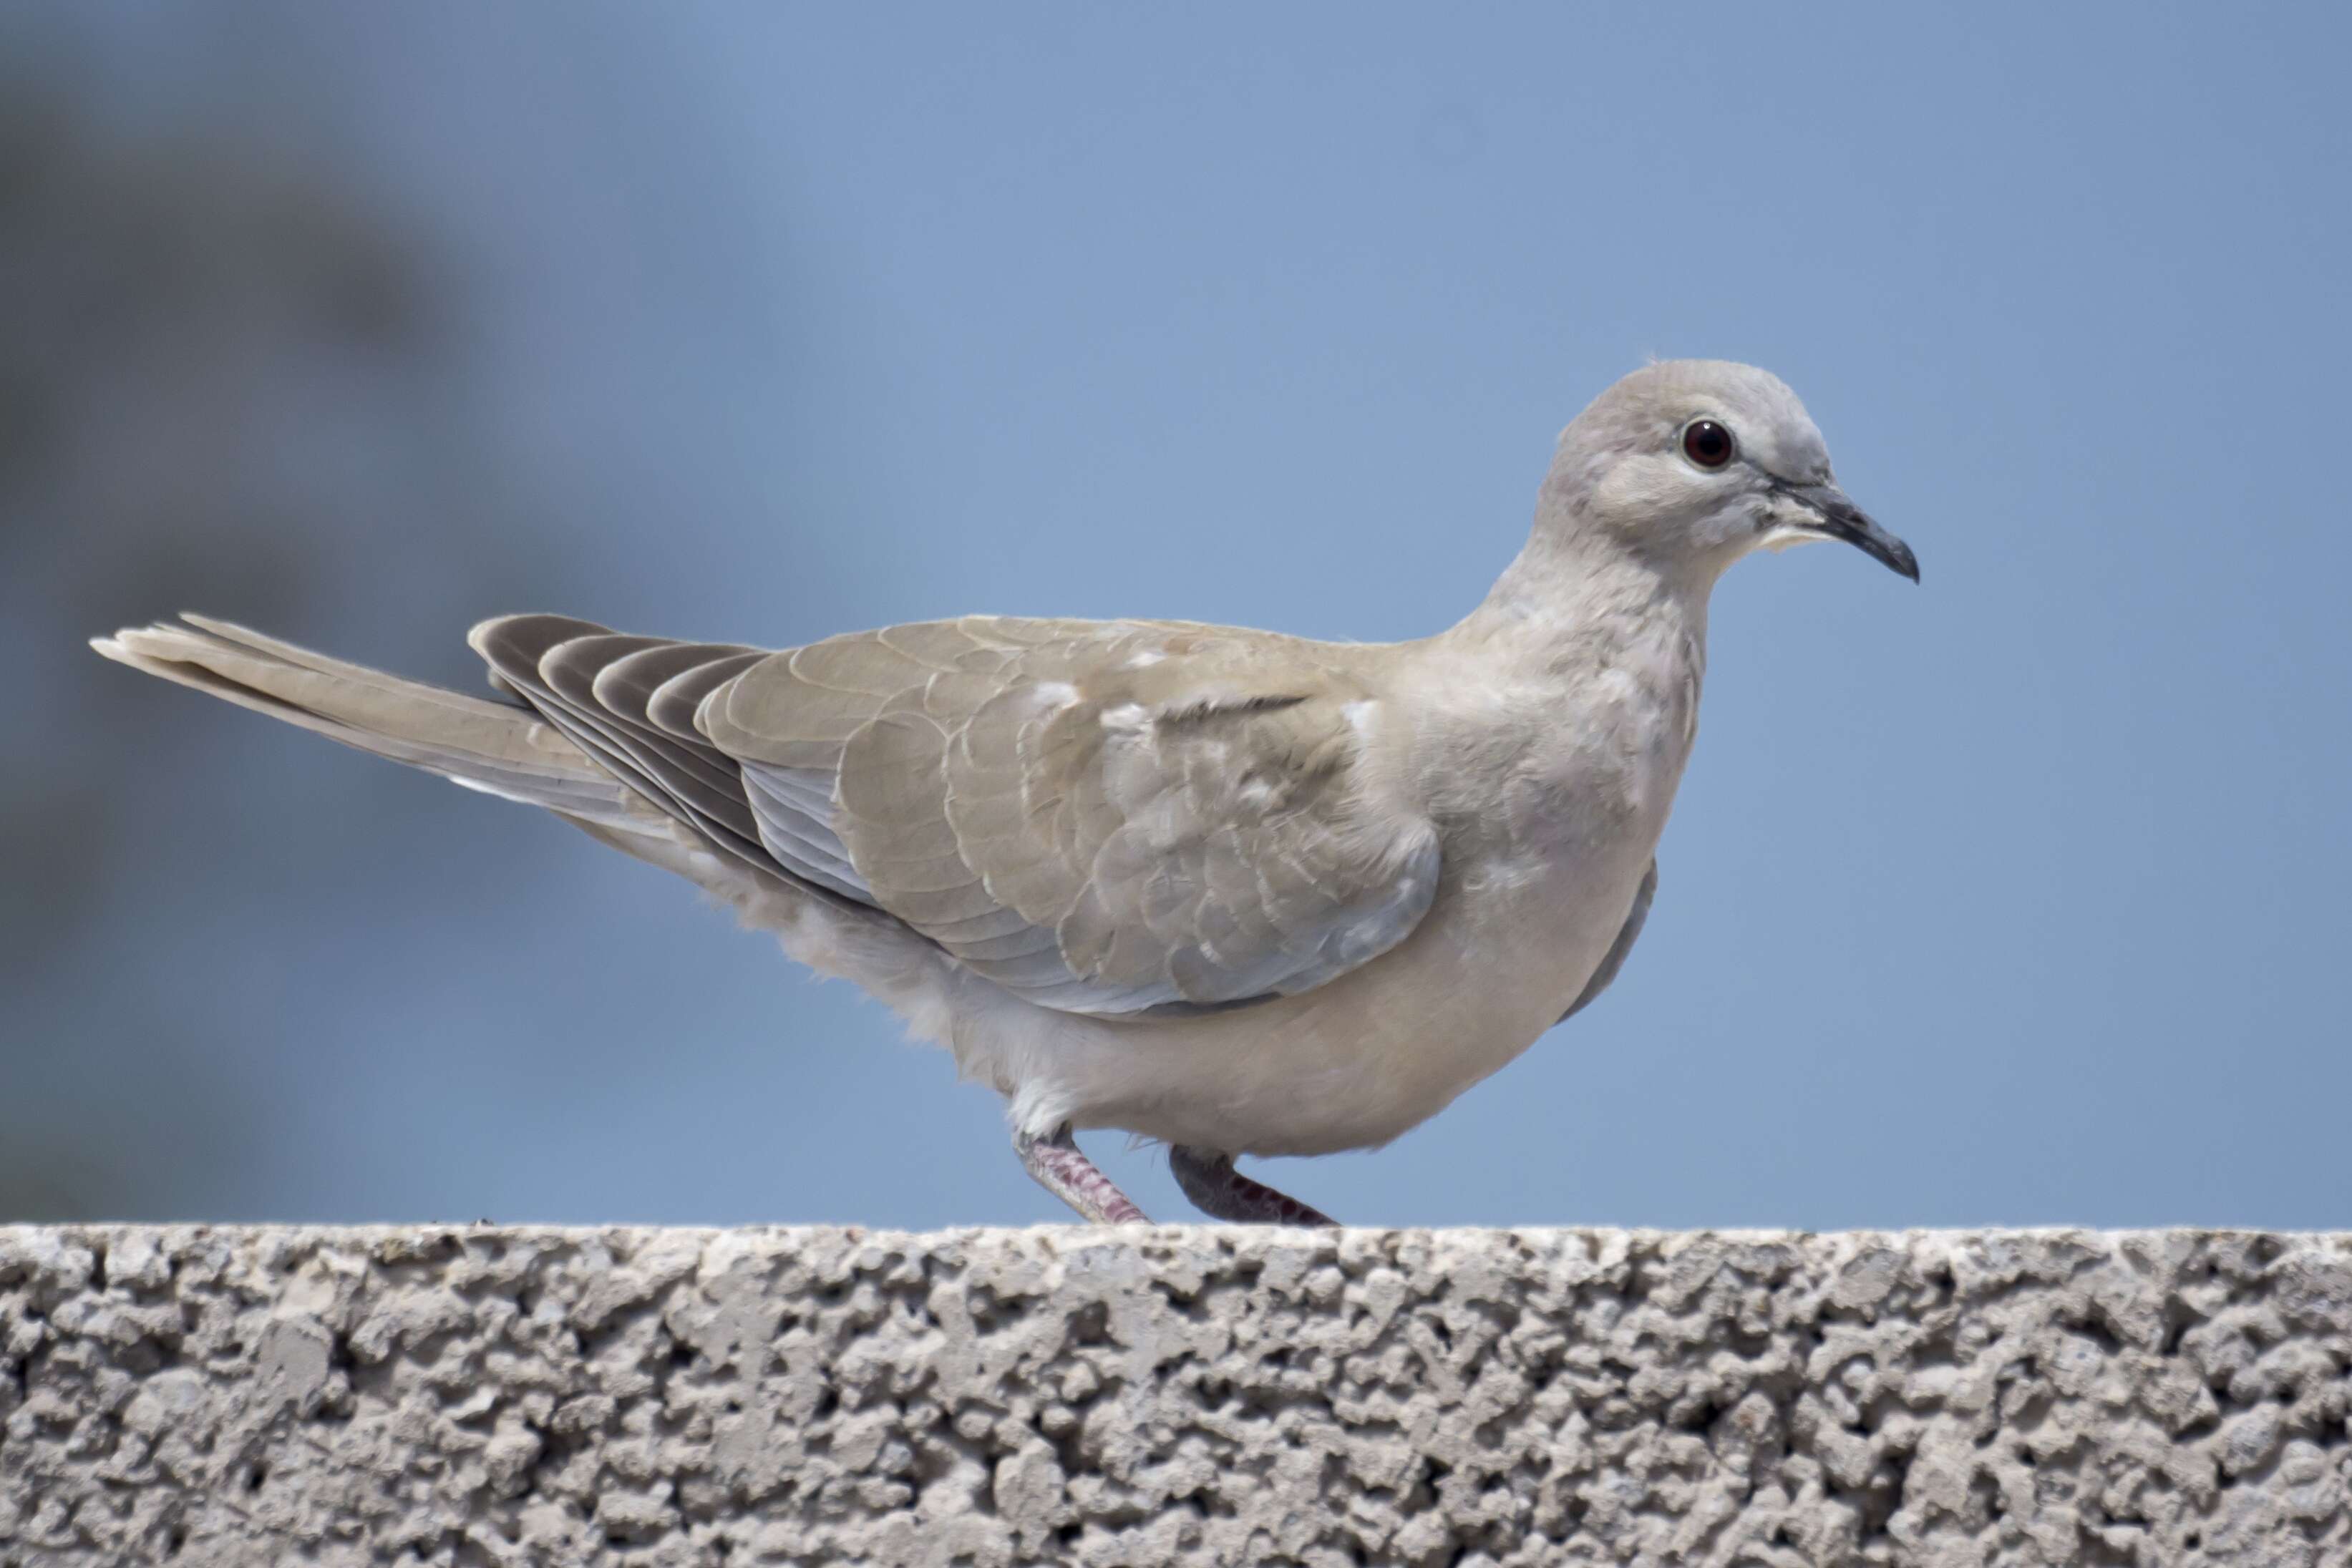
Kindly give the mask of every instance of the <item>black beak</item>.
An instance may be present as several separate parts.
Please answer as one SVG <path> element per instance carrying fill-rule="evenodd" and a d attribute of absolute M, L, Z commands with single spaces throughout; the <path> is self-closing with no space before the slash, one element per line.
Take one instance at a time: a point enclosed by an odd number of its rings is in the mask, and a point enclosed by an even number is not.
<path fill-rule="evenodd" d="M 1852 544 L 1895 571 L 1917 583 L 1920 574 L 1915 552 L 1903 541 L 1883 528 L 1859 507 L 1834 484 L 1810 486 L 1782 486 L 1780 491 L 1812 513 L 1817 520 L 1811 526 L 1820 533 Z"/>

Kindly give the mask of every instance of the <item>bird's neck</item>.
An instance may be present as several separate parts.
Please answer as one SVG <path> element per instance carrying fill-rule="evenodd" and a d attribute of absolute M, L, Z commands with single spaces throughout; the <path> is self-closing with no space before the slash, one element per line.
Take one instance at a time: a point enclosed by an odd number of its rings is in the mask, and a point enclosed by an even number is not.
<path fill-rule="evenodd" d="M 1687 674 L 1694 682 L 1704 668 L 1708 600 L 1717 573 L 1675 570 L 1603 539 L 1539 528 L 1479 605 L 1439 641 L 1517 667 L 1526 674 L 1587 672 L 1622 663 L 1677 666 L 1670 679 Z"/>
<path fill-rule="evenodd" d="M 1480 606 L 1456 626 L 1419 645 L 1408 675 L 1425 694 L 1409 753 L 1414 798 L 1433 818 L 1507 860 L 1538 845 L 1547 865 L 1636 880 L 1661 831 L 1694 740 L 1705 661 L 1706 592 L 1633 558 L 1594 549 L 1580 559 L 1533 544 Z"/>

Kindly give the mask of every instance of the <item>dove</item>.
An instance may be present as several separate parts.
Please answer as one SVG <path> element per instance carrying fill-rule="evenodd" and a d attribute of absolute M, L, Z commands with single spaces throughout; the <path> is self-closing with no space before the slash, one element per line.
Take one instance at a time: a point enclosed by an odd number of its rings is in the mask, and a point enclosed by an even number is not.
<path fill-rule="evenodd" d="M 1078 1147 L 1078 1132 L 1112 1128 L 1165 1145 L 1179 1187 L 1205 1214 L 1237 1222 L 1330 1225 L 1328 1217 L 1238 1171 L 1239 1156 L 1310 1155 L 1380 1146 L 1432 1116 L 1601 994 L 1639 937 L 1657 885 L 1656 850 L 1696 734 L 1710 593 L 1727 568 L 1755 550 L 1842 539 L 1916 582 L 1915 554 L 1847 498 L 1804 405 L 1776 376 L 1729 361 L 1653 362 L 1607 388 L 1560 434 L 1527 543 L 1482 601 L 1451 627 L 1413 642 L 1352 644 L 1177 621 L 963 617 L 842 635 L 783 649 L 628 634 L 560 614 L 505 615 L 472 629 L 493 695 L 469 695 L 372 670 L 197 614 L 94 640 L 100 654 L 480 791 L 540 808 L 718 896 L 803 965 L 857 984 L 1005 1098 L 1013 1146 L 1031 1176 L 1089 1221 L 1139 1222 L 1143 1213 Z"/>

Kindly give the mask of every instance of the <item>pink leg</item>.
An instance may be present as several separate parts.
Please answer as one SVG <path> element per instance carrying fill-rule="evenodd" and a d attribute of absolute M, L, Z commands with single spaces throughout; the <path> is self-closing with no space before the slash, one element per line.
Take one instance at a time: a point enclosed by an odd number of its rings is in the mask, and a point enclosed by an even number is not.
<path fill-rule="evenodd" d="M 1016 1132 L 1013 1145 L 1030 1176 L 1088 1221 L 1109 1224 L 1150 1223 L 1140 1209 L 1078 1149 L 1069 1126 L 1065 1125 L 1047 1139 Z"/>
<path fill-rule="evenodd" d="M 1184 1194 L 1196 1207 L 1213 1217 L 1233 1222 L 1323 1227 L 1335 1226 L 1338 1222 L 1299 1201 L 1236 1172 L 1231 1155 L 1181 1145 L 1171 1147 L 1171 1169 Z"/>

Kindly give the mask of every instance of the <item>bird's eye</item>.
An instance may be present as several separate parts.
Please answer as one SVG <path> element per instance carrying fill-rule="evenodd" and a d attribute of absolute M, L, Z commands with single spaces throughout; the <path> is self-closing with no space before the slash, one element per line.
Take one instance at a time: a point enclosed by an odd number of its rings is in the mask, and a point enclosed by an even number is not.
<path fill-rule="evenodd" d="M 1682 439 L 1683 451 L 1693 463 L 1705 469 L 1719 469 L 1730 461 L 1736 452 L 1736 444 L 1729 431 L 1716 421 L 1703 419 L 1695 421 L 1685 429 Z"/>

